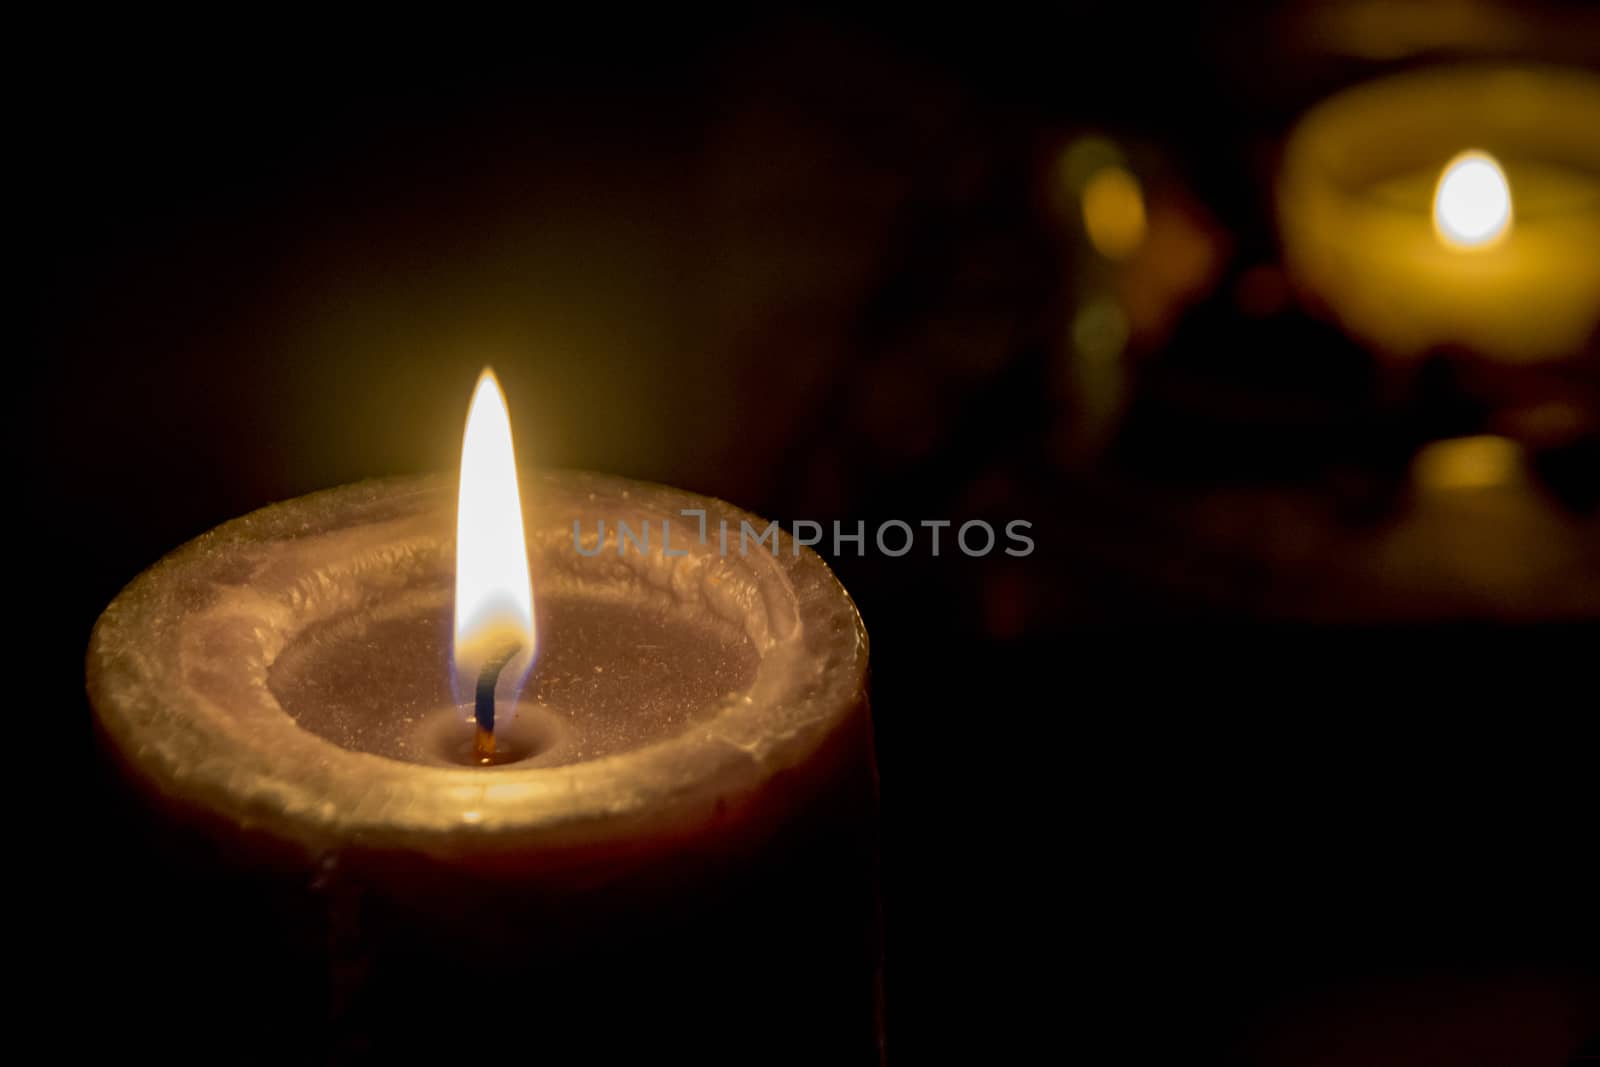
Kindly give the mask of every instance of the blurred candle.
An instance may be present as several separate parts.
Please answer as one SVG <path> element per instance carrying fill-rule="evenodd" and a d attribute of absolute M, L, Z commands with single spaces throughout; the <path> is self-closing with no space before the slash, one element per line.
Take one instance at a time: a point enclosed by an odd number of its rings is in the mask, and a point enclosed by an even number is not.
<path fill-rule="evenodd" d="M 1412 357 L 1441 346 L 1458 346 L 1502 361 L 1536 361 L 1571 355 L 1589 343 L 1600 314 L 1600 107 L 1600 80 L 1589 74 L 1552 68 L 1463 67 L 1407 73 L 1347 90 L 1316 107 L 1301 120 L 1287 141 L 1278 188 L 1278 215 L 1287 266 L 1303 291 L 1363 341 L 1394 357 Z"/>

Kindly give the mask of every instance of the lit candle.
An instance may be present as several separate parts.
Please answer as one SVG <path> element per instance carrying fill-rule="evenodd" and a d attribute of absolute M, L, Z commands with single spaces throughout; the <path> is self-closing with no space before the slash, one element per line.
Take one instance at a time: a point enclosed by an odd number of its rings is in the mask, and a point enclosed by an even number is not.
<path fill-rule="evenodd" d="M 739 552 L 741 524 L 767 525 L 725 504 L 668 488 L 580 473 L 525 473 L 520 492 L 503 398 L 487 373 L 475 393 L 459 487 L 432 476 L 365 483 L 278 504 L 224 525 L 169 555 L 124 589 L 97 623 L 89 648 L 88 689 L 103 738 L 137 790 L 196 840 L 197 864 L 228 854 L 246 882 L 278 887 L 245 895 L 251 909 L 281 896 L 281 915 L 312 915 L 303 940 L 328 949 L 314 982 L 357 974 L 327 1010 L 371 1052 L 569 1048 L 597 1057 L 676 1050 L 702 1061 L 762 1062 L 768 1043 L 820 1063 L 876 1060 L 875 772 L 865 691 L 866 635 L 851 601 L 820 558 L 783 535 Z M 271 1017 L 244 1003 L 226 1025 L 316 1038 L 321 1022 Z M 471 1025 L 453 1007 L 480 995 L 490 1023 Z M 725 552 L 717 534 L 725 523 L 735 532 Z"/>
<path fill-rule="evenodd" d="M 1287 265 L 1304 290 L 1362 340 L 1395 357 L 1412 357 L 1441 346 L 1458 346 L 1503 361 L 1537 361 L 1571 355 L 1590 343 L 1600 317 L 1600 135 L 1600 78 L 1559 68 L 1462 68 L 1408 73 L 1348 90 L 1312 109 L 1288 138 L 1279 183 L 1278 214 Z"/>

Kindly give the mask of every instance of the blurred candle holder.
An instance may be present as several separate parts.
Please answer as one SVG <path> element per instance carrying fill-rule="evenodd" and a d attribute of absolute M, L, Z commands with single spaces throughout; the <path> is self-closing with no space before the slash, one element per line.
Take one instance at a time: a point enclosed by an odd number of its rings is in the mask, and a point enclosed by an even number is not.
<path fill-rule="evenodd" d="M 1278 184 L 1277 217 L 1287 266 L 1307 299 L 1389 360 L 1412 361 L 1439 348 L 1458 348 L 1488 360 L 1520 364 L 1561 359 L 1586 348 L 1600 318 L 1600 138 L 1600 80 L 1585 72 L 1555 68 L 1466 65 L 1404 73 L 1347 90 L 1314 107 L 1293 130 L 1286 144 Z"/>

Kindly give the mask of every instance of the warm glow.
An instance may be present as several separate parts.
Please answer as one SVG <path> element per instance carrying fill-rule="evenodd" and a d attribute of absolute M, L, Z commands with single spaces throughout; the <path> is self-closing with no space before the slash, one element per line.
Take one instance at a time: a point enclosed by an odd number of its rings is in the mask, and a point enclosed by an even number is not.
<path fill-rule="evenodd" d="M 513 443 L 506 401 L 493 372 L 486 368 L 478 380 L 469 410 L 463 444 L 458 502 L 454 634 L 454 656 L 458 689 L 469 694 L 484 663 L 513 641 L 523 648 L 500 674 L 500 693 L 514 696 L 532 663 L 536 639 L 532 595 Z"/>
<path fill-rule="evenodd" d="M 1110 165 L 1099 169 L 1087 180 L 1082 192 L 1082 206 L 1085 228 L 1092 244 L 1100 254 L 1111 260 L 1127 259 L 1144 241 L 1147 223 L 1143 195 L 1137 179 L 1122 166 Z"/>
<path fill-rule="evenodd" d="M 1436 232 L 1447 246 L 1462 249 L 1480 248 L 1493 244 L 1509 230 L 1512 219 L 1511 193 L 1505 174 L 1493 157 L 1483 151 L 1469 151 L 1458 156 L 1446 166 L 1437 187 L 1434 199 L 1434 219 Z"/>
<path fill-rule="evenodd" d="M 1518 479 L 1523 468 L 1523 451 L 1516 442 L 1497 435 L 1479 435 L 1432 442 L 1421 449 L 1413 461 L 1413 478 L 1416 485 L 1427 490 L 1465 490 L 1494 488 L 1512 483 Z"/>

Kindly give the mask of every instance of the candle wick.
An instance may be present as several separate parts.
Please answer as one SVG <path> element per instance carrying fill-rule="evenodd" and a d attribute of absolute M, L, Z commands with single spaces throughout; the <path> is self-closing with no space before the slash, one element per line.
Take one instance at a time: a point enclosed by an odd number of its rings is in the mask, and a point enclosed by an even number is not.
<path fill-rule="evenodd" d="M 486 662 L 479 673 L 475 694 L 475 715 L 476 725 L 474 753 L 479 763 L 486 764 L 492 762 L 495 751 L 495 733 L 496 701 L 495 692 L 499 677 L 504 668 L 521 650 L 520 643 L 513 642 L 501 650 Z"/>

